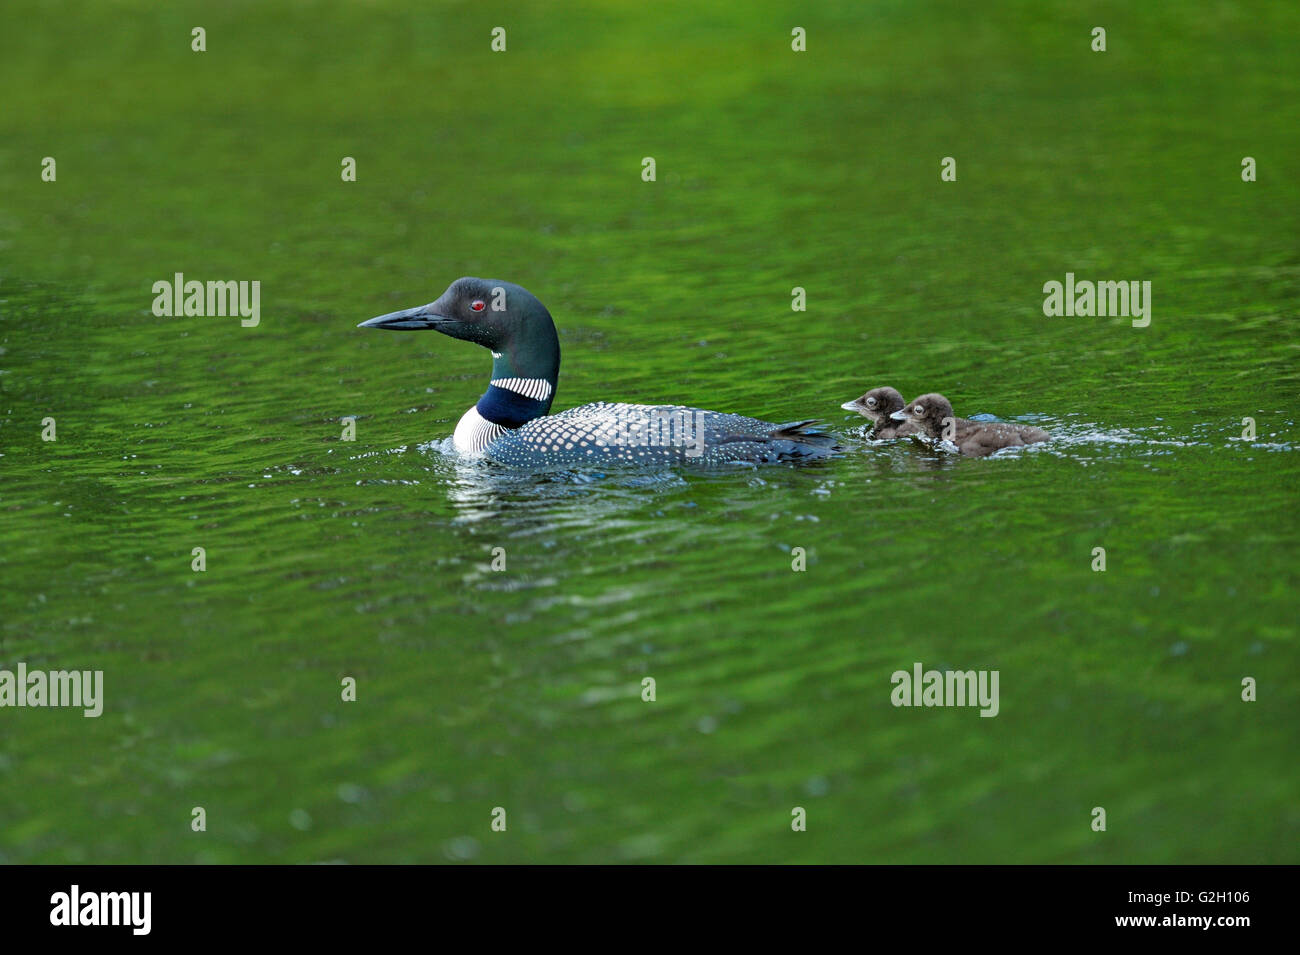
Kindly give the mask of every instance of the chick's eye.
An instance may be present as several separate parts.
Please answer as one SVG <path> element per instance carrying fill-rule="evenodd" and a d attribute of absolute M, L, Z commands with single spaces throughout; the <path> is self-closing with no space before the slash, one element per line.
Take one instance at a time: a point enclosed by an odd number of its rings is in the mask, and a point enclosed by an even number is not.
<path fill-rule="evenodd" d="M 471 304 L 471 309 L 476 312 L 482 312 L 485 308 L 485 302 L 481 300 L 474 300 Z"/>
<path fill-rule="evenodd" d="M 869 397 L 866 402 L 867 406 L 871 407 L 875 407 L 877 403 L 877 399 L 874 397 Z"/>
<path fill-rule="evenodd" d="M 916 405 L 913 409 L 914 414 L 918 416 L 924 416 L 924 407 L 921 405 Z"/>

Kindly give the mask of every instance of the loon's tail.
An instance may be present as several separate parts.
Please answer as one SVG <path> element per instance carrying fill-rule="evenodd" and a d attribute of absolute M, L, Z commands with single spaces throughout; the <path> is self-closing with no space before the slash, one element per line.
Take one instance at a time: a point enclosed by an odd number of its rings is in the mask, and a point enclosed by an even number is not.
<path fill-rule="evenodd" d="M 783 424 L 764 435 L 744 434 L 727 435 L 721 438 L 718 443 L 743 442 L 760 445 L 756 454 L 745 454 L 745 459 L 769 461 L 831 457 L 841 450 L 835 436 L 808 426 L 816 424 L 817 418 Z"/>
<path fill-rule="evenodd" d="M 816 418 L 784 424 L 769 433 L 769 440 L 779 445 L 788 444 L 789 450 L 783 449 L 783 453 L 798 456 L 822 457 L 837 453 L 840 447 L 835 436 L 810 426 L 818 424 Z"/>
<path fill-rule="evenodd" d="M 838 448 L 837 439 L 832 435 L 818 429 L 808 427 L 818 423 L 818 419 L 808 419 L 780 425 L 768 434 L 771 439 L 788 439 L 818 447 L 829 448 Z"/>

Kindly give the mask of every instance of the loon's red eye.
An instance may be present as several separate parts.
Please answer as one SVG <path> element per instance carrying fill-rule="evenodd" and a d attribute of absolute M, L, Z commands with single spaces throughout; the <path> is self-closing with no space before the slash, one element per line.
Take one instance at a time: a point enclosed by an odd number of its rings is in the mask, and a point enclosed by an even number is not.
<path fill-rule="evenodd" d="M 474 300 L 471 305 L 472 310 L 477 312 L 481 312 L 486 307 L 484 301 L 480 300 Z"/>

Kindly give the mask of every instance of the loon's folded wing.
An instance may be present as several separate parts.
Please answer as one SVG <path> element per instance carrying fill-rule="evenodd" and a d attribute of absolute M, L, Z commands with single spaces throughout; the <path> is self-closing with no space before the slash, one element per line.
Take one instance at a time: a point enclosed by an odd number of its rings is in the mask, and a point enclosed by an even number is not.
<path fill-rule="evenodd" d="M 747 460 L 766 463 L 782 460 L 826 457 L 839 452 L 839 446 L 834 436 L 809 426 L 817 424 L 817 419 L 808 419 L 776 426 L 763 434 L 727 434 L 720 439 L 719 444 L 733 445 L 733 448 L 720 450 L 739 450 L 741 455 L 734 460 Z"/>
<path fill-rule="evenodd" d="M 761 463 L 828 456 L 839 450 L 833 436 L 808 428 L 812 420 L 779 425 L 757 419 L 681 406 L 600 403 L 570 409 L 557 415 L 540 417 L 492 441 L 484 450 L 484 455 L 497 463 L 529 467 L 552 467 L 628 465 L 712 465 L 743 462 Z"/>

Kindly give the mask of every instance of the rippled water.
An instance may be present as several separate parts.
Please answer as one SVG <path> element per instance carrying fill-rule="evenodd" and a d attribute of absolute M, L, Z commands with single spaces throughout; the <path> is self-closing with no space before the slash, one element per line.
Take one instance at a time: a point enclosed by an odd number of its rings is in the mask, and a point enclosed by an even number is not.
<path fill-rule="evenodd" d="M 187 51 L 192 9 L 140 7 L 133 31 L 93 9 L 0 26 L 6 109 L 0 125 L 0 666 L 103 669 L 105 713 L 0 708 L 0 861 L 835 861 L 1297 862 L 1297 309 L 1300 293 L 1295 10 L 1199 7 L 1185 20 L 1115 7 L 1107 60 L 1090 59 L 1069 5 L 832 4 L 809 19 L 810 53 L 788 54 L 788 11 L 778 6 L 739 18 L 703 6 L 512 13 L 510 53 L 493 60 L 474 8 L 381 5 L 342 11 L 240 4 L 210 12 L 207 60 Z M 555 410 L 595 400 L 677 402 L 783 421 L 816 416 L 842 436 L 843 455 L 805 468 L 524 473 L 457 459 L 444 440 L 487 382 L 488 355 L 444 336 L 356 330 L 358 320 L 431 299 L 461 273 L 520 281 L 555 314 L 565 355 Z M 875 385 L 946 393 L 960 414 L 1045 426 L 1053 441 L 975 461 L 904 442 L 872 444 L 839 404 Z M 1153 281 L 1153 321 L 1044 318 L 1041 285 L 1065 274 Z M 174 274 L 262 281 L 262 322 L 152 316 L 150 284 Z M 924 667 L 1000 671 L 1000 712 L 891 706 L 892 672 Z M 957 154 L 959 181 L 938 182 L 938 157 Z M 1239 181 L 1245 152 L 1261 157 L 1259 182 Z M 41 183 L 38 158 L 54 153 L 59 181 Z M 358 182 L 338 181 L 343 155 L 358 157 Z M 642 156 L 658 156 L 659 182 L 640 181 Z M 808 832 L 790 832 L 792 807 L 808 809 Z M 808 289 L 808 312 L 790 311 L 794 285 Z M 1240 702 L 1242 678 L 1258 680 L 1258 702 Z M 207 832 L 190 831 L 192 807 L 207 809 Z M 340 702 L 342 678 L 357 679 L 357 702 Z M 508 810 L 507 833 L 488 828 L 496 806 Z M 356 441 L 340 441 L 344 416 L 357 417 Z"/>

